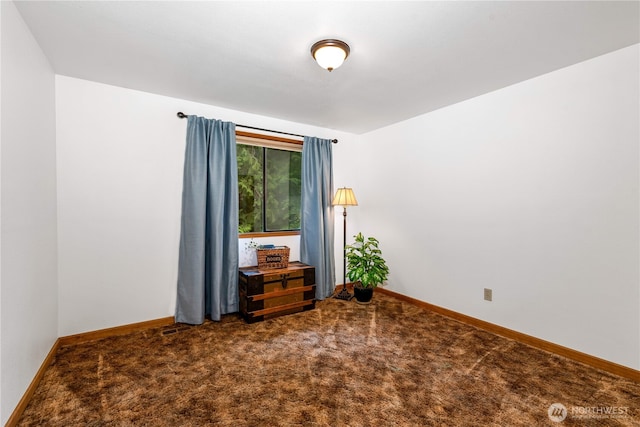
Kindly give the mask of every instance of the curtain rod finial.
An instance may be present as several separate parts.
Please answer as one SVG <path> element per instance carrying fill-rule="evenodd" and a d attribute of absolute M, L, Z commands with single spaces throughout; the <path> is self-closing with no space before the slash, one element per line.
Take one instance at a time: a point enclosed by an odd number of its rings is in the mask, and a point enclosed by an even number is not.
<path fill-rule="evenodd" d="M 183 118 L 187 118 L 188 116 L 181 112 L 178 112 L 177 115 L 177 117 L 182 119 Z"/>

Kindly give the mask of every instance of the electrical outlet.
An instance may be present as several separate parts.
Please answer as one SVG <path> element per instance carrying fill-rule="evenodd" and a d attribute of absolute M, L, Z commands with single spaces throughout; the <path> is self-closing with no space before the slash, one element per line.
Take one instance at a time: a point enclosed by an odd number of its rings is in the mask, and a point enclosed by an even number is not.
<path fill-rule="evenodd" d="M 486 288 L 484 288 L 484 300 L 488 301 L 492 301 L 492 289 Z"/>

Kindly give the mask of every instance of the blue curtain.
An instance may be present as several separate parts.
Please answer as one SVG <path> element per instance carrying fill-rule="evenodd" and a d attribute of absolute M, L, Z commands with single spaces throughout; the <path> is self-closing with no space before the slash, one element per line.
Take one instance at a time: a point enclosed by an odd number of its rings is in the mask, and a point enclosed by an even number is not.
<path fill-rule="evenodd" d="M 193 116 L 188 117 L 182 201 L 182 210 L 177 292 L 176 322 L 201 325 L 207 315 L 213 320 L 220 320 L 221 315 L 238 311 L 238 193 L 235 124 Z"/>
<path fill-rule="evenodd" d="M 305 263 L 316 267 L 316 299 L 321 300 L 331 296 L 335 288 L 334 229 L 334 210 L 332 205 L 333 189 L 332 160 L 332 144 L 330 140 L 311 137 L 305 137 L 302 154 L 302 183 L 301 208 L 300 260 Z"/>

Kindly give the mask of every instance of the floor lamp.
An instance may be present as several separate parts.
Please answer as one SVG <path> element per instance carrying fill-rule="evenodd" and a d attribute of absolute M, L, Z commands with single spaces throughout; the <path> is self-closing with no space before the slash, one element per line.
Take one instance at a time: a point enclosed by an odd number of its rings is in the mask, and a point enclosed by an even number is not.
<path fill-rule="evenodd" d="M 346 287 L 346 237 L 347 215 L 347 206 L 357 206 L 358 204 L 352 189 L 344 187 L 338 189 L 332 202 L 332 205 L 337 206 L 343 206 L 344 210 L 343 211 L 343 286 L 341 291 L 333 297 L 343 300 L 349 300 L 353 297 Z"/>

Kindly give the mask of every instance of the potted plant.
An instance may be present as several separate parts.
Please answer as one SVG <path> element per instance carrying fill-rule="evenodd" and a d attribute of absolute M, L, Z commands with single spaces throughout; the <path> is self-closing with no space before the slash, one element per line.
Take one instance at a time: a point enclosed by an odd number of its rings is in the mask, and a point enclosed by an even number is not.
<path fill-rule="evenodd" d="M 372 237 L 365 238 L 361 232 L 354 236 L 355 243 L 346 246 L 347 274 L 348 279 L 354 283 L 354 294 L 358 303 L 363 304 L 369 304 L 372 298 L 374 288 L 386 281 L 389 274 L 389 270 L 384 259 L 382 257 L 382 252 L 379 248 L 379 242 L 376 238 Z"/>

